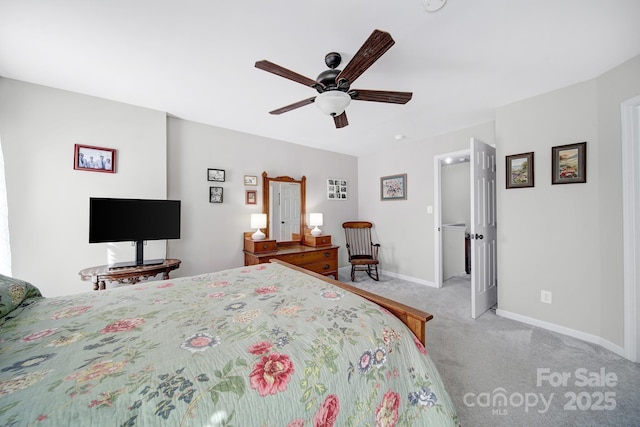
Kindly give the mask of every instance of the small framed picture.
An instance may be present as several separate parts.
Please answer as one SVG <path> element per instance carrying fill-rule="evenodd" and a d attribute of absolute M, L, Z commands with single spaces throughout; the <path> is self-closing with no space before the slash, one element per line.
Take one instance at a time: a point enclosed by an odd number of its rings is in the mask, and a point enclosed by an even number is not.
<path fill-rule="evenodd" d="M 532 152 L 506 156 L 506 189 L 517 188 L 534 187 L 534 153 Z"/>
<path fill-rule="evenodd" d="M 210 187 L 209 198 L 210 203 L 223 203 L 223 187 Z"/>
<path fill-rule="evenodd" d="M 257 203 L 257 190 L 246 190 L 245 193 L 245 204 L 250 205 L 256 205 Z"/>
<path fill-rule="evenodd" d="M 382 201 L 389 200 L 407 200 L 407 174 L 401 174 L 399 175 L 386 176 L 380 178 L 380 192 Z"/>
<path fill-rule="evenodd" d="M 586 183 L 586 158 L 587 154 L 586 147 L 586 142 L 578 143 L 552 147 L 552 184 Z"/>
<path fill-rule="evenodd" d="M 257 176 L 247 175 L 245 175 L 244 178 L 244 185 L 247 186 L 257 186 Z"/>
<path fill-rule="evenodd" d="M 115 173 L 116 151 L 115 149 L 75 144 L 74 147 L 74 169 L 79 170 L 95 172 L 111 173 Z"/>
<path fill-rule="evenodd" d="M 347 200 L 347 180 L 341 179 L 327 179 L 327 198 L 330 200 Z"/>
<path fill-rule="evenodd" d="M 208 181 L 225 182 L 225 170 L 219 169 L 214 169 L 211 168 L 207 169 L 207 177 Z"/>

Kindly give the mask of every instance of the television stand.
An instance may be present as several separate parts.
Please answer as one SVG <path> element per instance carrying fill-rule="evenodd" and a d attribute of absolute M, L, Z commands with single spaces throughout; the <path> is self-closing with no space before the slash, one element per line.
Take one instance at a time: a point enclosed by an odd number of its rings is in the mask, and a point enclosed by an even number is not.
<path fill-rule="evenodd" d="M 109 270 L 113 270 L 123 268 L 129 268 L 141 266 L 146 266 L 159 265 L 165 263 L 166 259 L 153 259 L 149 260 L 144 260 L 141 265 L 134 262 L 120 262 L 109 265 Z"/>
<path fill-rule="evenodd" d="M 94 285 L 93 290 L 104 290 L 106 287 L 106 281 L 113 281 L 122 284 L 135 284 L 150 277 L 154 277 L 162 272 L 162 279 L 165 280 L 169 279 L 169 273 L 180 266 L 182 260 L 176 259 L 165 259 L 161 264 L 147 265 L 141 265 L 129 267 L 111 268 L 111 265 L 105 265 L 87 268 L 79 272 L 81 280 L 86 281 L 91 281 Z"/>

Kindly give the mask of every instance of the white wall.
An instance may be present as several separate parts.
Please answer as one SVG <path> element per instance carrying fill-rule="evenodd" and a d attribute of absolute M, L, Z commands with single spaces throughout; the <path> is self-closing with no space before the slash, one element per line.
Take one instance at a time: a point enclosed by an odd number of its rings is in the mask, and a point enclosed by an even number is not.
<path fill-rule="evenodd" d="M 401 142 L 387 150 L 358 158 L 359 206 L 358 210 L 360 219 L 372 221 L 375 225 L 374 233 L 381 244 L 381 268 L 385 271 L 400 274 L 424 282 L 434 282 L 434 216 L 427 213 L 427 207 L 434 204 L 434 183 L 433 160 L 435 155 L 470 149 L 470 138 L 474 136 L 491 145 L 495 140 L 493 122 L 471 127 L 447 134 L 415 142 Z M 380 176 L 407 173 L 407 200 L 380 201 Z"/>
<path fill-rule="evenodd" d="M 640 56 L 591 81 L 562 89 L 498 109 L 496 115 L 496 133 L 499 157 L 515 153 L 535 151 L 535 188 L 499 191 L 498 196 L 498 238 L 499 306 L 503 310 L 579 331 L 601 338 L 617 346 L 623 346 L 622 200 L 620 102 L 640 94 Z M 587 184 L 551 185 L 551 146 L 587 141 Z M 553 291 L 553 305 L 540 303 L 540 289 Z M 504 182 L 504 172 L 499 168 L 499 182 Z"/>
<path fill-rule="evenodd" d="M 498 168 L 498 275 L 499 279 L 498 296 L 499 309 L 597 335 L 602 319 L 599 309 L 599 294 L 603 252 L 598 239 L 599 226 L 609 228 L 609 224 L 601 224 L 599 214 L 599 184 L 601 172 L 598 160 L 602 148 L 598 137 L 597 86 L 595 81 L 588 81 L 498 109 L 496 115 L 497 154 L 499 159 L 512 154 L 534 151 L 535 187 L 505 190 L 505 168 Z M 587 184 L 551 185 L 551 147 L 587 141 Z M 542 289 L 553 292 L 553 305 L 539 302 Z"/>
<path fill-rule="evenodd" d="M 159 198 L 166 198 L 166 117 L 164 113 L 13 80 L 0 78 L 0 137 L 4 154 L 7 185 L 13 276 L 35 283 L 46 297 L 92 290 L 91 283 L 79 281 L 78 271 L 89 266 L 107 263 L 107 244 L 88 244 L 89 196 Z M 74 147 L 76 143 L 117 149 L 117 173 L 113 174 L 73 170 Z M 124 257 L 128 249 L 132 260 L 135 256 L 134 248 L 118 248 Z M 164 256 L 164 243 L 159 249 Z"/>
<path fill-rule="evenodd" d="M 243 233 L 250 230 L 250 214 L 262 212 L 262 195 L 261 174 L 265 171 L 272 177 L 285 175 L 298 179 L 306 175 L 306 202 L 307 222 L 309 212 L 322 212 L 324 219 L 323 233 L 332 235 L 333 243 L 342 247 L 339 251 L 341 265 L 346 265 L 346 254 L 342 222 L 356 218 L 358 202 L 357 161 L 355 157 L 311 148 L 171 118 L 168 123 L 169 158 L 169 198 L 182 199 L 182 239 L 169 242 L 169 256 L 181 259 L 183 263 L 173 276 L 183 276 L 231 268 L 243 265 Z M 340 201 L 327 199 L 326 187 L 328 178 L 339 178 L 348 180 L 348 200 Z M 221 183 L 212 183 L 206 180 L 207 167 L 226 170 L 226 181 Z M 209 203 L 208 194 L 210 185 L 224 187 L 224 202 L 220 204 Z M 245 193 L 247 189 L 258 189 L 258 205 L 245 205 Z M 257 175 L 260 184 L 256 187 L 244 187 L 243 175 Z"/>
<path fill-rule="evenodd" d="M 598 209 L 600 223 L 608 226 L 598 228 L 598 243 L 603 250 L 601 274 L 599 280 L 601 284 L 598 297 L 601 302 L 598 308 L 602 320 L 600 336 L 607 338 L 614 343 L 622 345 L 624 340 L 623 323 L 624 286 L 623 263 L 622 182 L 622 156 L 621 103 L 640 94 L 640 55 L 597 78 L 598 102 L 598 137 L 602 148 L 598 153 L 598 161 L 601 172 L 599 183 L 600 187 Z"/>

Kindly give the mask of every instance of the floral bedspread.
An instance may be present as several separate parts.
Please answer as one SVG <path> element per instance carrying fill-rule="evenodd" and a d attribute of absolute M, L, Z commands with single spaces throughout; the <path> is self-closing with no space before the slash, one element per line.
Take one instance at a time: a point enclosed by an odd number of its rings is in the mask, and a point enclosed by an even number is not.
<path fill-rule="evenodd" d="M 67 426 L 71 425 L 148 426 L 375 426 L 458 426 L 456 411 L 424 346 L 396 317 L 378 306 L 313 277 L 276 264 L 263 264 L 185 278 L 143 283 L 132 286 L 65 297 L 43 298 L 22 292 L 27 297 L 0 320 L 0 426 Z M 20 296 L 14 285 L 12 293 L 2 295 L 3 300 Z"/>

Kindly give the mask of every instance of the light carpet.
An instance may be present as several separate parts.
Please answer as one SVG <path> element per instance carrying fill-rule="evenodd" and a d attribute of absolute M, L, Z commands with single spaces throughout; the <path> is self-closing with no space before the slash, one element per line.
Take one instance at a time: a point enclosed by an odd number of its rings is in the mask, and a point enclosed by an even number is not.
<path fill-rule="evenodd" d="M 629 361 L 598 345 L 498 316 L 491 310 L 475 320 L 471 319 L 470 282 L 468 275 L 448 280 L 440 289 L 416 283 L 382 276 L 379 282 L 372 281 L 365 273 L 356 273 L 356 282 L 351 282 L 348 271 L 340 271 L 340 280 L 433 314 L 435 318 L 427 324 L 427 348 L 457 408 L 461 425 L 466 427 L 503 426 L 640 426 L 640 365 Z"/>

